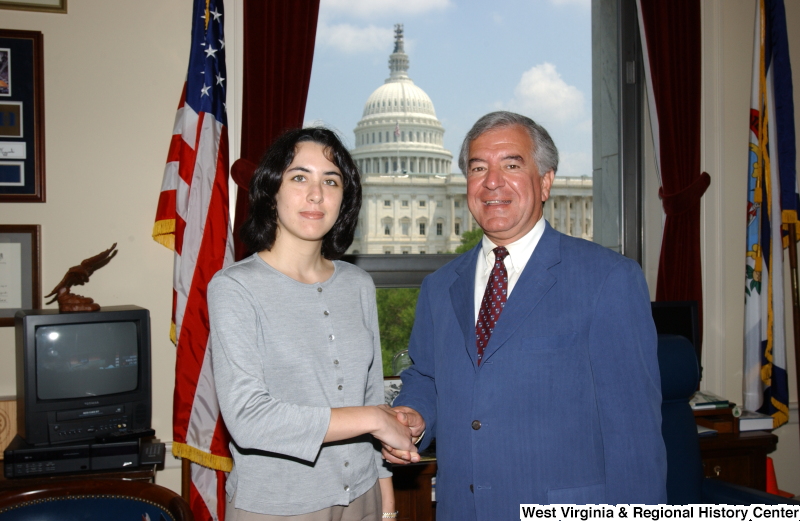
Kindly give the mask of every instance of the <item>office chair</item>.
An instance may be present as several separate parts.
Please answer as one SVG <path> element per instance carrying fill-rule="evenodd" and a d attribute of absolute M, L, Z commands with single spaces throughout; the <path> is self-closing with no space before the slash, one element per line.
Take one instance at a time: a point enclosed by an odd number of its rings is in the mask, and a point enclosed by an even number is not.
<path fill-rule="evenodd" d="M 661 380 L 662 398 L 662 432 L 667 454 L 667 502 L 672 505 L 707 504 L 747 505 L 752 504 L 800 504 L 796 501 L 750 488 L 704 477 L 697 428 L 689 400 L 698 387 L 700 373 L 696 353 L 690 341 L 683 336 L 673 335 L 658 335 L 658 356 Z"/>
<path fill-rule="evenodd" d="M 0 518 L 4 521 L 18 521 L 34 519 L 38 521 L 75 521 L 89 519 L 101 521 L 141 521 L 145 519 L 152 521 L 193 521 L 193 516 L 188 503 L 178 494 L 159 485 L 137 481 L 86 479 L 84 480 L 54 481 L 50 483 L 33 483 L 29 486 L 0 492 Z"/>

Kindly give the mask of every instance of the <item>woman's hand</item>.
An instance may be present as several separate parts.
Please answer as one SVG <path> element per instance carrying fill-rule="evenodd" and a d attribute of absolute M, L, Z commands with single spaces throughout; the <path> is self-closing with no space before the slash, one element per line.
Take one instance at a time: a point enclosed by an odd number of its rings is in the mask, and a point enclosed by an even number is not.
<path fill-rule="evenodd" d="M 417 449 L 412 442 L 412 429 L 400 422 L 397 412 L 385 405 L 353 407 L 332 408 L 330 422 L 323 442 L 333 442 L 353 438 L 365 434 L 371 434 L 385 446 L 410 455 L 412 461 L 419 461 Z"/>
<path fill-rule="evenodd" d="M 386 405 L 380 405 L 375 407 L 377 414 L 377 419 L 376 428 L 370 433 L 384 444 L 398 450 L 407 451 L 416 453 L 417 449 L 412 442 L 412 434 L 411 430 L 408 426 L 401 424 L 398 420 L 396 412 Z"/>

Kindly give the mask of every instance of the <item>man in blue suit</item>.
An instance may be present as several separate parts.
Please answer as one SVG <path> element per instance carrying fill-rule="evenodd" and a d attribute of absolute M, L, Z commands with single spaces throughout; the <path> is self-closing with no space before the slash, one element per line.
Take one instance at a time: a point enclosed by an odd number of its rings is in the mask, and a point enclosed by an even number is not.
<path fill-rule="evenodd" d="M 420 450 L 436 439 L 438 520 L 489 521 L 519 519 L 519 504 L 654 504 L 666 502 L 666 455 L 661 433 L 661 402 L 656 333 L 652 320 L 647 285 L 637 263 L 598 245 L 556 232 L 542 217 L 558 164 L 558 151 L 546 130 L 525 116 L 499 111 L 482 117 L 465 137 L 458 164 L 466 176 L 468 208 L 485 234 L 481 243 L 425 279 L 420 292 L 409 350 L 414 365 L 402 373 L 403 389 L 394 403 L 400 419 L 412 427 L 412 435 L 421 437 Z M 384 448 L 385 457 L 396 464 L 418 459 L 418 455 Z"/>

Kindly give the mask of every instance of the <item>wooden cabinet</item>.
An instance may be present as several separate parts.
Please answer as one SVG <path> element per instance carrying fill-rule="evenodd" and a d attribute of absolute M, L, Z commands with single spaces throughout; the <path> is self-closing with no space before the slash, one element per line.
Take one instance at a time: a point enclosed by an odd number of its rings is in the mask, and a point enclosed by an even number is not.
<path fill-rule="evenodd" d="M 9 479 L 0 474 L 0 493 L 18 488 L 24 488 L 33 485 L 45 484 L 62 481 L 73 481 L 94 480 L 98 479 L 109 480 L 141 481 L 151 483 L 155 483 L 155 477 L 158 469 L 156 465 L 137 466 L 137 468 L 88 472 L 71 474 L 69 473 L 44 476 L 24 477 Z"/>
<path fill-rule="evenodd" d="M 762 431 L 749 431 L 736 434 L 728 433 L 700 439 L 701 456 L 703 461 L 704 475 L 732 483 L 749 487 L 763 491 L 766 491 L 766 454 L 775 451 L 778 439 L 774 434 Z"/>
<path fill-rule="evenodd" d="M 399 513 L 398 520 L 422 521 L 435 521 L 435 504 L 433 500 L 432 478 L 436 476 L 436 461 L 425 461 L 420 463 L 405 465 L 393 465 L 393 484 L 395 492 L 396 506 Z"/>

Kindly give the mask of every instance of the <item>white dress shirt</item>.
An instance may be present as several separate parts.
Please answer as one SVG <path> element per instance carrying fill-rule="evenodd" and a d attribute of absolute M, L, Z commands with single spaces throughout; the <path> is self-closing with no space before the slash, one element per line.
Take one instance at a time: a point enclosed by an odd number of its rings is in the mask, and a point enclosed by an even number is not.
<path fill-rule="evenodd" d="M 545 220 L 542 216 L 532 229 L 524 236 L 518 240 L 505 246 L 509 253 L 504 260 L 508 276 L 507 300 L 509 298 L 514 287 L 545 230 Z M 497 247 L 485 234 L 482 240 L 482 251 L 477 260 L 475 276 L 474 305 L 476 324 L 481 304 L 495 259 L 493 249 Z"/>

